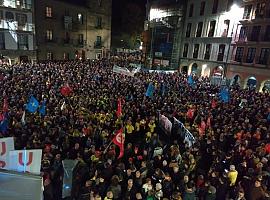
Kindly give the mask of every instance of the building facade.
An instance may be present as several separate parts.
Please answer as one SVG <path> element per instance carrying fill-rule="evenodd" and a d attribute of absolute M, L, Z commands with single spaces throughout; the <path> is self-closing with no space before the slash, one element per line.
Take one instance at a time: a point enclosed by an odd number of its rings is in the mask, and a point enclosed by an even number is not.
<path fill-rule="evenodd" d="M 236 34 L 233 40 L 232 47 L 233 45 L 233 54 L 231 58 L 231 63 L 228 69 L 228 77 L 235 81 L 240 83 L 244 87 L 256 87 L 259 91 L 266 90 L 270 91 L 270 0 L 244 0 L 241 6 L 244 10 L 244 13 L 237 28 Z"/>
<path fill-rule="evenodd" d="M 146 6 L 147 14 L 147 19 L 145 23 L 145 32 L 143 33 L 144 39 L 143 45 L 143 49 L 145 53 L 146 61 L 146 65 L 153 68 L 154 67 L 166 68 L 168 67 L 177 68 L 179 65 L 179 49 L 181 35 L 184 22 L 184 17 L 185 1 L 165 0 L 149 0 Z"/>
<path fill-rule="evenodd" d="M 232 51 L 231 44 L 233 36 L 237 27 L 238 22 L 243 13 L 243 9 L 238 6 L 240 1 L 226 0 L 189 0 L 187 4 L 187 8 L 185 20 L 185 27 L 183 31 L 181 48 L 180 53 L 180 70 L 189 74 L 193 73 L 201 76 L 214 77 L 218 77 L 222 78 L 226 75 L 226 71 L 228 67 L 227 63 L 228 63 Z"/>
<path fill-rule="evenodd" d="M 39 23 L 36 24 L 37 41 L 37 56 L 39 60 L 58 60 L 81 59 L 97 59 L 107 57 L 109 53 L 111 42 L 111 0 L 77 0 L 75 6 L 72 1 L 56 0 L 47 0 L 45 1 L 35 0 L 36 12 L 36 19 Z"/>
<path fill-rule="evenodd" d="M 33 16 L 33 4 L 32 0 L 1 0 L 0 3 L 0 48 L 1 60 L 3 57 L 7 59 L 12 63 L 15 63 L 23 61 L 34 61 L 36 60 L 35 30 Z"/>

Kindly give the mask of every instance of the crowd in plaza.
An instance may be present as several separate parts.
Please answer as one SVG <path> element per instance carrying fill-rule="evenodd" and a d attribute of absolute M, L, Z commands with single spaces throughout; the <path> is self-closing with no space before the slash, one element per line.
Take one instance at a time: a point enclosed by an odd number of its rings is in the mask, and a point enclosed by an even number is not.
<path fill-rule="evenodd" d="M 178 72 L 168 74 L 143 71 L 136 73 L 134 77 L 113 73 L 114 64 L 124 67 L 129 62 L 104 59 L 93 61 L 49 61 L 36 64 L 27 64 L 15 65 L 11 68 L 0 71 L 0 97 L 1 105 L 6 95 L 9 109 L 8 116 L 9 125 L 7 131 L 0 133 L 0 137 L 14 136 L 16 149 L 43 149 L 41 173 L 44 179 L 44 200 L 60 200 L 62 195 L 63 168 L 61 160 L 68 159 L 78 160 L 73 177 L 72 198 L 80 200 L 86 199 L 97 200 L 101 199 L 128 200 L 144 199 L 151 200 L 173 199 L 178 200 L 223 200 L 227 199 L 240 200 L 265 200 L 270 199 L 270 114 L 270 93 L 260 93 L 255 90 L 241 89 L 237 84 L 229 87 L 230 97 L 229 102 L 220 101 L 220 87 L 210 84 L 209 78 L 193 76 L 194 84 L 191 88 L 186 74 Z M 177 118 L 192 133 L 196 141 L 192 146 L 187 145 L 179 135 L 167 134 L 159 127 L 157 110 L 169 119 Z M 34 113 L 26 112 L 24 124 L 22 117 L 30 96 L 34 97 L 40 102 L 46 101 L 46 114 L 42 117 L 38 112 Z M 125 136 L 124 156 L 118 159 L 120 151 L 118 146 L 111 142 L 115 134 L 122 126 Z M 145 95 L 150 82 L 155 86 L 153 96 L 149 97 Z M 119 98 L 121 99 L 122 109 L 121 116 L 117 116 Z M 60 93 L 63 86 L 71 89 L 67 94 Z"/>

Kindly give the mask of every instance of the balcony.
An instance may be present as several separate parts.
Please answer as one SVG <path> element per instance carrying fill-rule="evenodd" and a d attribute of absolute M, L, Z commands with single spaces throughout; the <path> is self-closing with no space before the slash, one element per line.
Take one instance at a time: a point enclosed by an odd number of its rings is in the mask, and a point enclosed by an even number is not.
<path fill-rule="evenodd" d="M 6 1 L 0 0 L 0 7 L 12 8 L 26 10 L 32 10 L 32 6 L 33 8 L 32 4 L 23 3 L 17 4 L 17 1 L 16 0 L 12 0 Z"/>
<path fill-rule="evenodd" d="M 4 29 L 12 31 L 21 31 L 30 32 L 34 32 L 34 24 L 30 23 L 26 23 L 23 25 L 18 25 L 18 22 L 17 21 L 9 22 L 5 20 L 0 20 L 0 29 Z"/>

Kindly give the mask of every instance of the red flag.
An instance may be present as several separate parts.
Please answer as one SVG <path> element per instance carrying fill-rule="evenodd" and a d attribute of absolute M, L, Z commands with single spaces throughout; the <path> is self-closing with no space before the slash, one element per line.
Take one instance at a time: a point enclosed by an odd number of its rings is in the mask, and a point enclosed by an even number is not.
<path fill-rule="evenodd" d="M 122 105 L 121 98 L 118 98 L 118 103 L 117 110 L 116 114 L 118 118 L 121 117 L 122 113 Z"/>
<path fill-rule="evenodd" d="M 119 160 L 122 156 L 123 158 L 124 152 L 124 143 L 125 139 L 123 131 L 123 128 L 121 128 L 121 129 L 117 131 L 115 136 L 112 141 L 113 141 L 113 143 L 117 145 L 118 147 L 119 145 L 120 150 L 120 154 L 119 154 L 118 158 Z"/>
<path fill-rule="evenodd" d="M 69 96 L 71 94 L 72 90 L 68 85 L 61 87 L 60 91 L 63 96 Z"/>
<path fill-rule="evenodd" d="M 8 111 L 8 103 L 6 95 L 4 98 L 3 109 L 3 113 L 9 112 Z"/>

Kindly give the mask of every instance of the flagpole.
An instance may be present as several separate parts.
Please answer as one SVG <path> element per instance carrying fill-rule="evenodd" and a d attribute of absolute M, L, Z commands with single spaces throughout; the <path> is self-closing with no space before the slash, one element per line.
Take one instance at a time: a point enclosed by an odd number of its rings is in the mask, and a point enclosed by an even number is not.
<path fill-rule="evenodd" d="M 113 140 L 111 140 L 111 141 L 106 148 L 103 153 L 104 154 L 106 154 L 108 150 L 108 149 L 111 145 L 113 142 Z"/>

